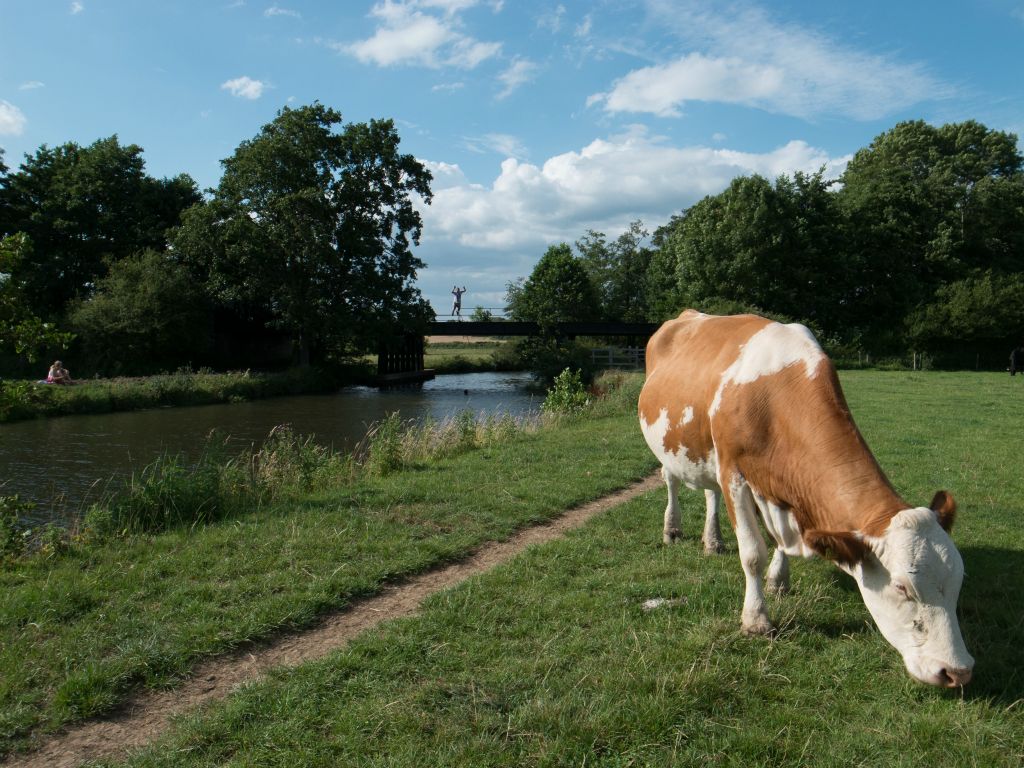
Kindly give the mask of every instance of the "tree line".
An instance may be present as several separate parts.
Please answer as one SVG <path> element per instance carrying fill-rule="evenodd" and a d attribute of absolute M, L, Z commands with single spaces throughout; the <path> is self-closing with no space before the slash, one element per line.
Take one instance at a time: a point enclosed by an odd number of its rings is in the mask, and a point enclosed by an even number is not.
<path fill-rule="evenodd" d="M 122 144 L 116 135 L 82 147 L 72 141 L 54 149 L 44 145 L 14 170 L 0 165 L 0 371 L 27 372 L 26 362 L 71 350 L 79 373 L 146 373 L 185 365 L 248 366 L 339 361 L 373 348 L 401 328 L 413 328 L 427 320 L 430 310 L 414 283 L 422 262 L 411 252 L 423 225 L 413 202 L 430 203 L 430 172 L 412 156 L 399 152 L 399 136 L 391 120 L 343 124 L 341 113 L 317 103 L 294 109 L 286 108 L 224 161 L 221 182 L 204 196 L 189 175 L 157 180 L 145 172 L 142 147 Z"/>
<path fill-rule="evenodd" d="M 218 186 L 203 193 L 187 174 L 157 180 L 146 173 L 142 148 L 111 136 L 87 145 L 43 146 L 13 170 L 0 158 L 0 374 L 32 374 L 40 356 L 69 353 L 79 374 L 144 373 L 190 365 L 222 368 L 341 361 L 377 348 L 399 331 L 420 329 L 432 314 L 414 282 L 422 263 L 412 252 L 423 227 L 416 205 L 430 203 L 430 172 L 414 157 L 400 152 L 398 134 L 391 120 L 344 124 L 338 111 L 318 104 L 284 110 L 226 158 Z M 857 152 L 837 180 L 818 173 L 736 178 L 721 194 L 708 196 L 650 232 L 638 221 L 615 239 L 589 230 L 575 243 L 549 247 L 529 277 L 507 286 L 510 317 L 542 322 L 595 319 L 662 321 L 688 305 L 712 312 L 751 311 L 806 323 L 834 350 L 894 356 L 914 349 L 949 365 L 997 364 L 1024 339 L 1024 162 L 1014 135 L 970 121 L 937 127 L 920 121 L 900 123 Z M 546 338 L 524 355 L 559 360 L 573 350 Z"/>
<path fill-rule="evenodd" d="M 838 354 L 898 355 L 915 350 L 950 366 L 1005 365 L 1008 350 L 1024 343 L 1024 164 L 1015 136 L 971 121 L 936 127 L 919 121 L 900 123 L 857 152 L 838 179 L 828 180 L 823 171 L 780 176 L 773 181 L 758 175 L 736 178 L 722 193 L 706 197 L 650 233 L 637 221 L 615 240 L 590 230 L 573 247 L 564 243 L 550 247 L 529 277 L 508 285 L 507 299 L 511 318 L 549 321 L 599 319 L 663 321 L 688 306 L 721 313 L 750 311 L 807 324 Z"/>

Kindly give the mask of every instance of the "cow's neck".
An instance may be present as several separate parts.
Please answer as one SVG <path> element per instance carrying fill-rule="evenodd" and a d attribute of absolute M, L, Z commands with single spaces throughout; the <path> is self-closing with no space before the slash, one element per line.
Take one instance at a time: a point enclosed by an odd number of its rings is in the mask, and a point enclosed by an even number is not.
<path fill-rule="evenodd" d="M 802 451 L 806 470 L 794 484 L 790 504 L 804 513 L 816 527 L 832 530 L 858 530 L 875 537 L 884 532 L 893 516 L 909 506 L 896 492 L 867 446 L 848 413 L 844 410 L 802 438 Z"/>

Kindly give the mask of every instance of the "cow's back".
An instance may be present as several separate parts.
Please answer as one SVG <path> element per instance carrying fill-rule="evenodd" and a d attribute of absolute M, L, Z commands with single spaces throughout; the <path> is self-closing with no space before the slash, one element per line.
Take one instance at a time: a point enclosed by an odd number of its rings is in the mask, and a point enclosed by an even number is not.
<path fill-rule="evenodd" d="M 647 377 L 638 404 L 641 427 L 652 450 L 666 466 L 675 465 L 688 484 L 704 488 L 713 484 L 713 445 L 709 412 L 724 373 L 736 359 L 747 340 L 772 321 L 752 315 L 713 316 L 686 309 L 678 318 L 665 322 L 647 344 L 646 359 Z"/>

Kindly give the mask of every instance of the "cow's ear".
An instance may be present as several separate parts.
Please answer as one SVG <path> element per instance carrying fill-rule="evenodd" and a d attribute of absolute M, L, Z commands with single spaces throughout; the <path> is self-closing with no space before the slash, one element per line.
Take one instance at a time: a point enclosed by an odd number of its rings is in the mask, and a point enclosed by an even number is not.
<path fill-rule="evenodd" d="M 943 529 L 949 532 L 953 525 L 957 507 L 956 502 L 951 493 L 941 490 L 936 492 L 929 507 L 935 512 L 939 523 Z"/>
<path fill-rule="evenodd" d="M 851 532 L 833 532 L 814 529 L 804 532 L 804 539 L 808 546 L 822 556 L 837 563 L 851 566 L 861 562 L 867 557 L 870 549 L 862 538 Z"/>

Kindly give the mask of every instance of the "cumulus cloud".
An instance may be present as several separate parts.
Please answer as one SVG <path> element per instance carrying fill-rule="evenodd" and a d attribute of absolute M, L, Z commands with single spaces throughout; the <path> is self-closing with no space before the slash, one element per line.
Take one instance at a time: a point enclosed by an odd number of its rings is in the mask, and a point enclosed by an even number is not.
<path fill-rule="evenodd" d="M 230 91 L 233 96 L 246 99 L 253 100 L 259 99 L 267 86 L 263 81 L 253 79 L 247 76 L 244 76 L 229 80 L 221 84 L 221 89 Z"/>
<path fill-rule="evenodd" d="M 466 69 L 476 68 L 481 62 L 500 54 L 501 43 L 479 41 L 460 31 L 461 24 L 457 13 L 476 4 L 475 0 L 385 0 L 373 6 L 370 15 L 378 19 L 379 25 L 371 37 L 352 43 L 334 43 L 332 47 L 365 63 L 384 67 L 399 65 L 418 65 L 434 68 L 449 66 Z M 441 15 L 429 12 L 440 10 Z"/>
<path fill-rule="evenodd" d="M 16 136 L 22 134 L 27 123 L 27 120 L 23 112 L 16 106 L 5 100 L 0 100 L 0 135 L 11 135 Z"/>
<path fill-rule="evenodd" d="M 471 184 L 450 172 L 447 185 L 436 188 L 432 204 L 424 213 L 426 238 L 448 240 L 468 247 L 506 250 L 542 248 L 553 242 L 572 241 L 589 228 L 610 232 L 622 230 L 637 217 L 655 225 L 707 195 L 721 192 L 735 176 L 759 173 L 769 178 L 798 170 L 812 172 L 825 165 L 830 176 L 839 176 L 849 158 L 834 158 L 802 141 L 793 140 L 765 154 L 699 146 L 675 147 L 637 125 L 623 135 L 593 141 L 579 151 L 565 152 L 537 165 L 511 157 L 502 162 L 500 173 L 490 186 Z"/>
<path fill-rule="evenodd" d="M 559 4 L 554 8 L 542 14 L 537 18 L 536 23 L 538 28 L 546 29 L 553 33 L 557 33 L 561 28 L 563 19 L 566 13 L 566 9 L 564 5 Z"/>
<path fill-rule="evenodd" d="M 521 86 L 533 79 L 539 69 L 538 65 L 526 59 L 517 57 L 507 69 L 498 75 L 498 79 L 504 86 L 497 95 L 497 99 L 504 99 Z"/>
<path fill-rule="evenodd" d="M 593 94 L 587 104 L 601 104 L 607 112 L 649 113 L 661 116 L 678 116 L 687 101 L 712 101 L 739 104 L 804 118 L 835 114 L 861 120 L 877 119 L 924 100 L 950 96 L 953 89 L 932 77 L 921 64 L 901 62 L 892 56 L 862 51 L 818 31 L 791 24 L 778 23 L 757 6 L 740 4 L 728 10 L 709 10 L 695 2 L 681 3 L 664 0 L 648 0 L 649 11 L 659 24 L 675 31 L 682 41 L 696 49 L 672 61 L 640 68 L 615 81 L 608 92 Z"/>

